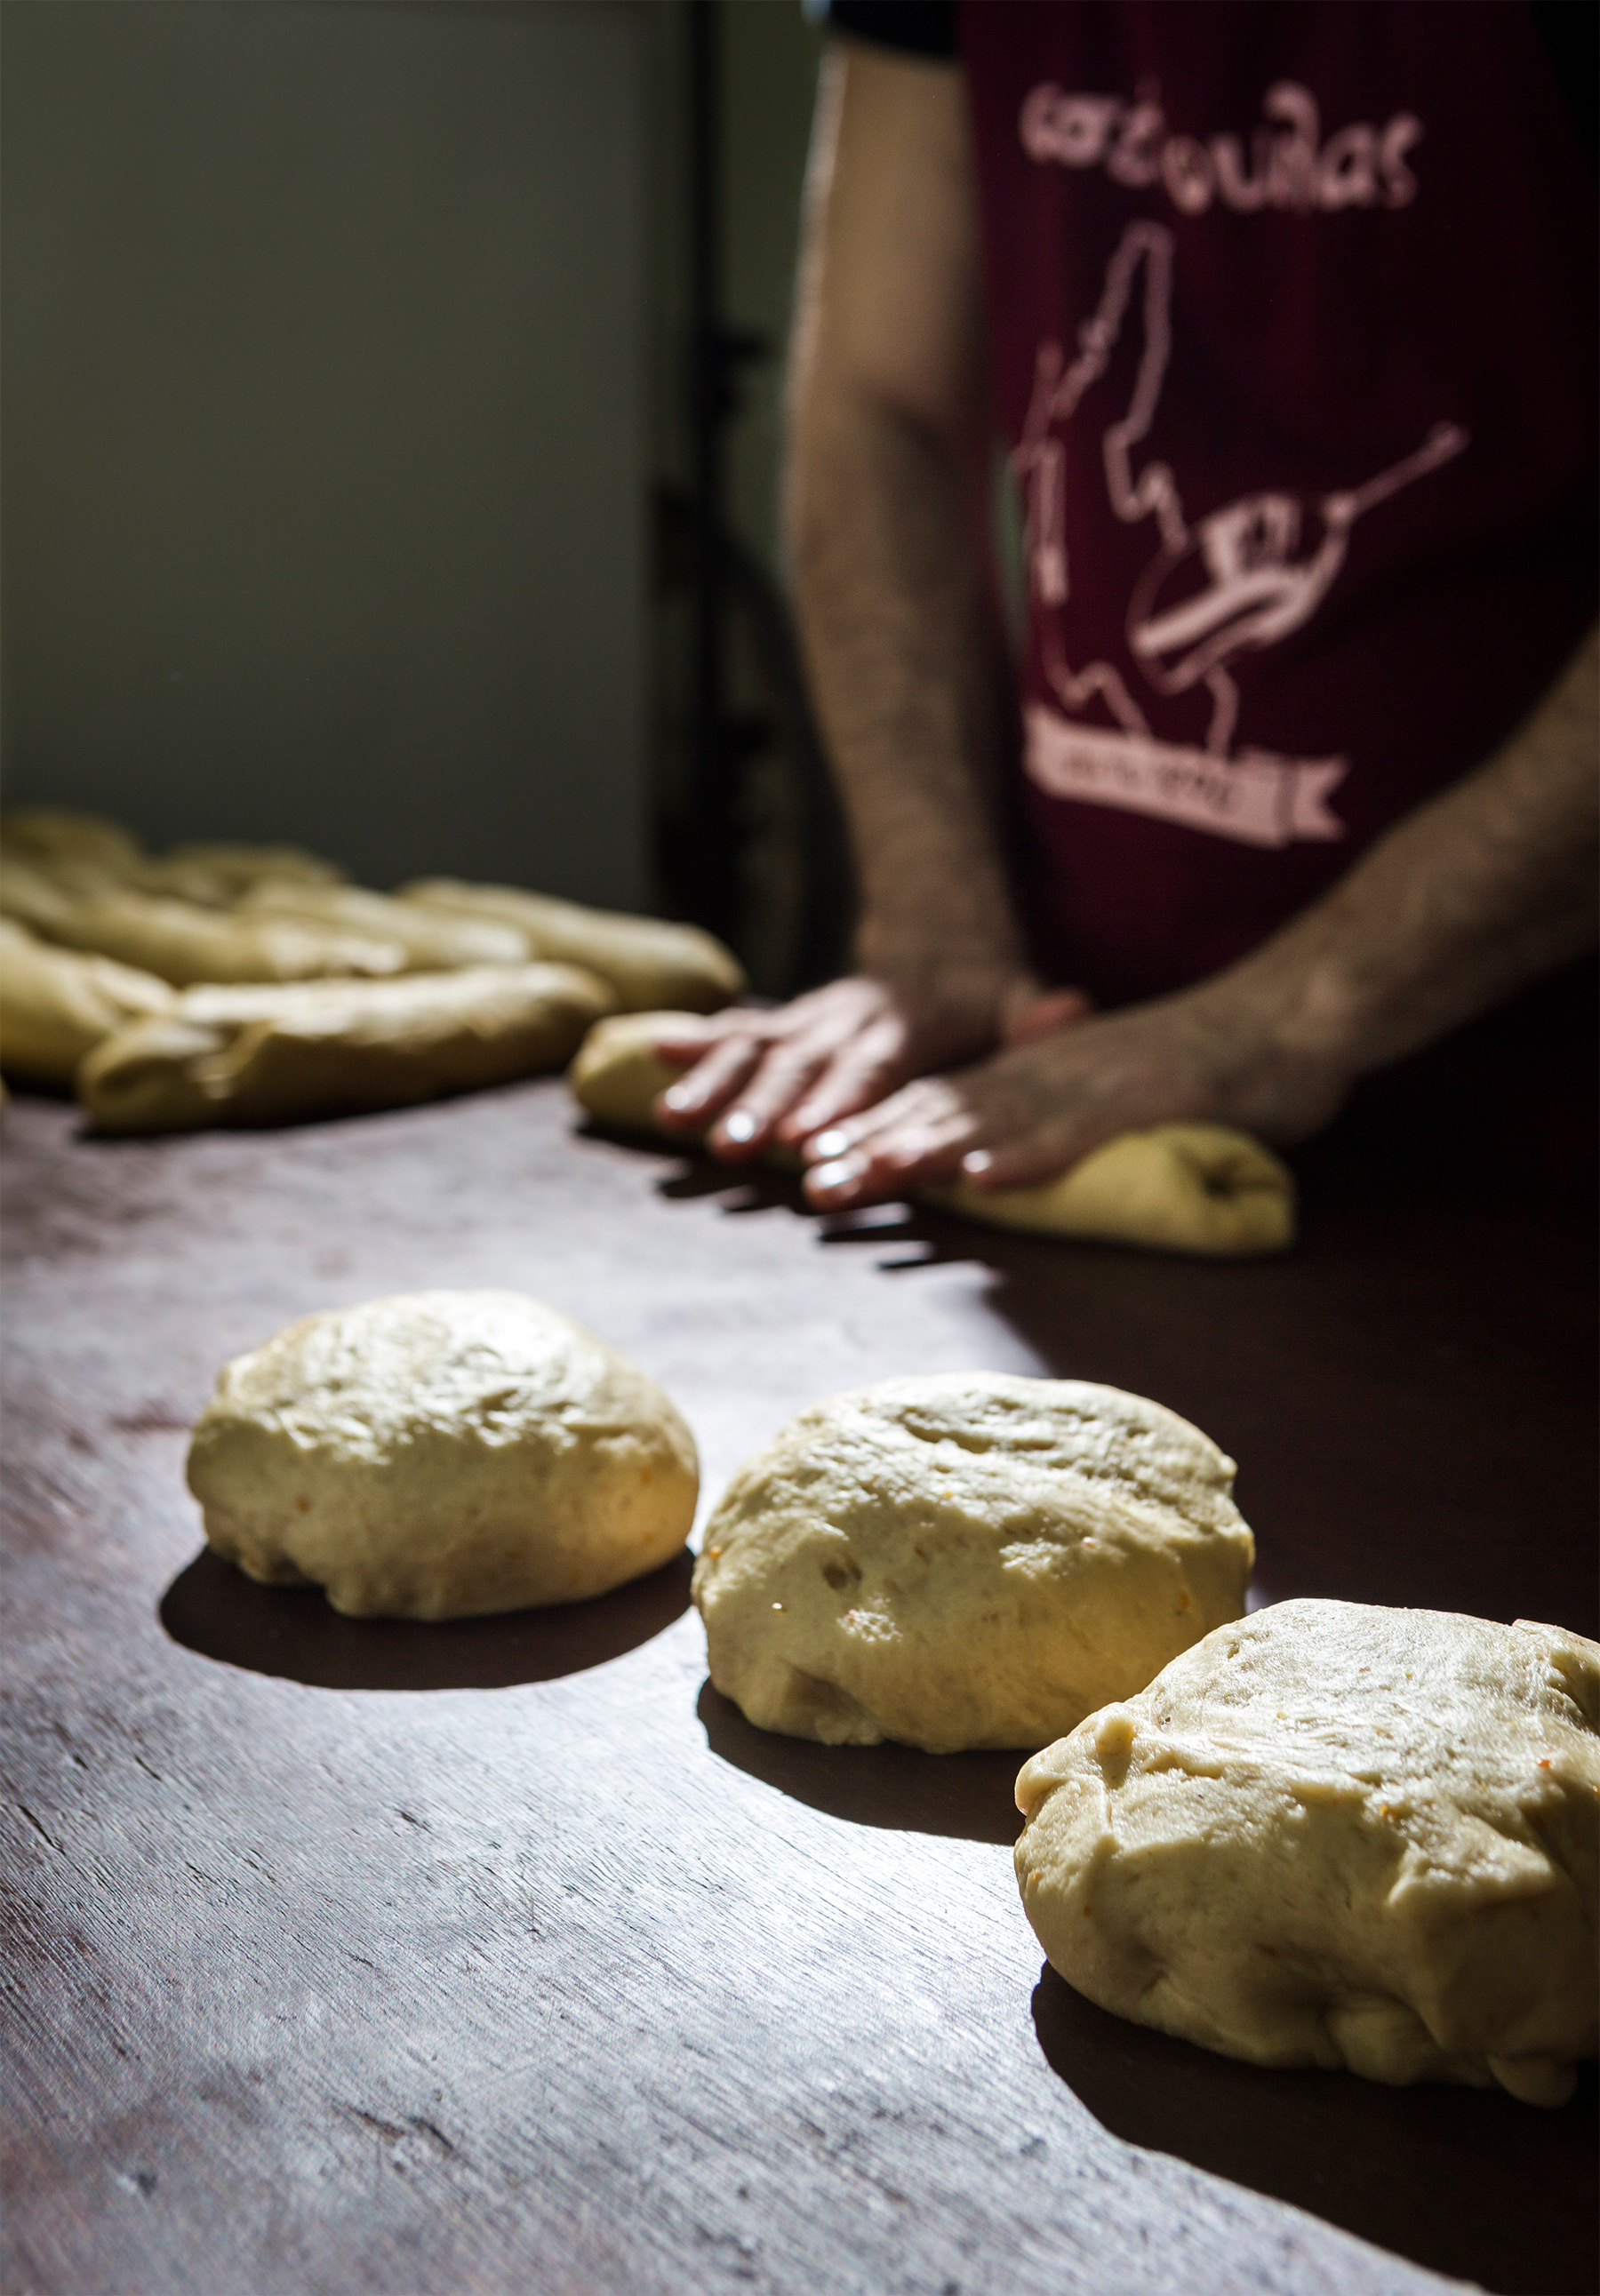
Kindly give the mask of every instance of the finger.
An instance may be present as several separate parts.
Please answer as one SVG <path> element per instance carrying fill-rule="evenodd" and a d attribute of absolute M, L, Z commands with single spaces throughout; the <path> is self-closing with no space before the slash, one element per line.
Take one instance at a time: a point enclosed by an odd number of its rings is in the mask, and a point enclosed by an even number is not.
<path fill-rule="evenodd" d="M 962 1155 L 959 1177 L 985 1191 L 1042 1186 L 1065 1175 L 1114 1133 L 1109 1126 L 1095 1127 L 1086 1122 L 1067 1134 L 1060 1128 L 1034 1132 L 992 1145 L 980 1145 Z"/>
<path fill-rule="evenodd" d="M 766 1048 L 759 1062 L 708 1138 L 715 1152 L 752 1156 L 767 1145 L 780 1120 L 807 1088 L 829 1056 L 826 1049 L 812 1037 L 780 1041 Z"/>
<path fill-rule="evenodd" d="M 753 1041 L 764 1041 L 767 1032 L 768 1015 L 737 1010 L 713 1017 L 686 1021 L 676 1029 L 667 1024 L 651 1037 L 652 1047 L 665 1059 L 691 1062 L 725 1041 L 747 1038 Z"/>
<path fill-rule="evenodd" d="M 789 1143 L 803 1143 L 815 1134 L 875 1108 L 905 1080 L 905 1031 L 898 1022 L 890 1021 L 869 1029 L 823 1066 L 810 1087 L 778 1126 L 778 1136 Z"/>
<path fill-rule="evenodd" d="M 905 1095 L 918 1088 L 913 1084 L 849 1118 L 829 1125 L 802 1140 L 801 1155 L 808 1165 L 837 1160 L 857 1153 L 876 1132 L 900 1120 L 905 1114 Z"/>
<path fill-rule="evenodd" d="M 820 1208 L 840 1208 L 886 1200 L 924 1182 L 952 1177 L 977 1135 L 977 1119 L 954 1095 L 927 1095 L 907 1094 L 884 1104 L 885 1119 L 838 1156 L 812 1165 L 804 1182 L 808 1198 Z"/>
<path fill-rule="evenodd" d="M 698 1128 L 734 1097 L 759 1061 L 762 1046 L 746 1037 L 729 1037 L 706 1053 L 687 1073 L 656 1098 L 652 1113 L 669 1129 L 687 1130 Z"/>

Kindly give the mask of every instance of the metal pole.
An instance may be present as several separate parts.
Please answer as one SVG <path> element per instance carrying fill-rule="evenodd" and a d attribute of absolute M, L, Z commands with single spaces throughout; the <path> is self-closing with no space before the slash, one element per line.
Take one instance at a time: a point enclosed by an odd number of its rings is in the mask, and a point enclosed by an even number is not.
<path fill-rule="evenodd" d="M 735 856 L 731 748 L 727 738 L 721 594 L 726 492 L 723 441 L 729 396 L 721 301 L 722 273 L 721 27 L 719 0 L 690 0 L 691 317 L 694 612 L 693 742 L 688 828 L 687 886 L 696 920 L 724 934 L 734 921 Z"/>

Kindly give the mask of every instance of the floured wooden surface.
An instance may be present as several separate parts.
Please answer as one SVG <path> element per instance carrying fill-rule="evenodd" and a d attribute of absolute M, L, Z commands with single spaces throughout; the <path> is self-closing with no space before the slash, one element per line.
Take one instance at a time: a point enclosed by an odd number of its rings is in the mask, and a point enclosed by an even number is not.
<path fill-rule="evenodd" d="M 901 2292 L 1396 2291 L 1432 2285 L 1424 2266 L 1509 2291 L 1594 2286 L 1595 2084 L 1556 2115 L 1477 2093 L 1381 2091 L 1341 2075 L 1263 2075 L 1101 2015 L 1042 1972 L 1010 1874 L 1012 1758 L 816 1748 L 759 1734 L 710 1691 L 682 1568 L 576 1611 L 424 1627 L 335 1620 L 317 1596 L 252 1587 L 208 1557 L 180 1475 L 185 1434 L 223 1361 L 307 1310 L 432 1285 L 525 1289 L 603 1335 L 662 1382 L 695 1429 L 708 1505 L 740 1460 L 816 1397 L 898 1373 L 986 1368 L 1101 1380 L 1159 1397 L 1237 1456 L 1266 1595 L 1322 1594 L 1555 1620 L 1593 1633 L 1592 1270 L 1562 1195 L 1313 1159 L 1303 1246 L 1292 1261 L 1216 1267 L 986 1233 L 928 1214 L 816 1222 L 782 1179 L 733 1180 L 671 1152 L 578 1136 L 554 1082 L 291 1133 L 87 1143 L 66 1108 L 21 1098 L 5 1111 L 9 1755 L 9 2287 L 72 2296 L 103 2291 L 743 2290 Z"/>

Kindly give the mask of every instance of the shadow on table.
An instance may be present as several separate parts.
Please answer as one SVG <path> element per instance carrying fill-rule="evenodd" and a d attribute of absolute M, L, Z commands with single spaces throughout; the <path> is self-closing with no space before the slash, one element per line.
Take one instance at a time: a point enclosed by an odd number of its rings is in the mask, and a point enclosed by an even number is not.
<path fill-rule="evenodd" d="M 1013 1795 L 1014 1779 L 1025 1754 L 980 1752 L 933 1755 L 904 1746 L 831 1747 L 759 1729 L 707 1681 L 702 1688 L 696 1710 L 712 1751 L 723 1759 L 791 1797 L 840 1818 L 860 1824 L 1011 1845 L 1022 1826 Z"/>
<path fill-rule="evenodd" d="M 261 1587 L 207 1548 L 175 1578 L 158 1607 L 161 1623 L 173 1640 L 203 1656 L 266 1675 L 327 1688 L 419 1691 L 505 1687 L 556 1679 L 618 1658 L 665 1629 L 687 1608 L 693 1562 L 686 1550 L 655 1572 L 590 1601 L 436 1623 L 343 1617 L 330 1606 L 319 1589 Z"/>
<path fill-rule="evenodd" d="M 1586 2067 L 1574 2101 L 1553 2112 L 1520 2103 L 1503 2094 L 1432 2085 L 1392 2089 L 1342 2072 L 1262 2070 L 1114 2017 L 1087 2001 L 1046 1965 L 1032 1998 L 1037 2034 L 1049 2065 L 1112 2135 L 1294 2206 L 1432 2270 L 1478 2284 L 1502 2296 L 1586 2296 L 1600 2284 L 1596 2227 L 1600 2203 L 1596 2070 Z"/>

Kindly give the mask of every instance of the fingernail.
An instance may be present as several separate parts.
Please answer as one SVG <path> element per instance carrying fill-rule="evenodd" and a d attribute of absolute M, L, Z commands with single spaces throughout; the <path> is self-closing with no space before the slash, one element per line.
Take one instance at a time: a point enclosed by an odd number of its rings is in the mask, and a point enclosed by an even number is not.
<path fill-rule="evenodd" d="M 966 1154 L 962 1160 L 962 1170 L 965 1176 L 974 1178 L 983 1177 L 992 1168 L 994 1161 L 992 1154 L 988 1151 L 979 1150 Z"/>
<path fill-rule="evenodd" d="M 828 1161 L 844 1157 L 849 1147 L 849 1136 L 841 1128 L 832 1128 L 816 1136 L 809 1144 L 812 1153 L 824 1161 Z"/>
<path fill-rule="evenodd" d="M 696 1095 L 687 1086 L 680 1085 L 668 1088 L 663 1096 L 665 1105 L 677 1111 L 689 1111 L 696 1106 Z"/>
<path fill-rule="evenodd" d="M 725 1118 L 720 1128 L 725 1137 L 730 1142 L 742 1144 L 750 1142 L 755 1136 L 758 1129 L 757 1119 L 745 1110 L 734 1110 Z"/>
<path fill-rule="evenodd" d="M 859 1176 L 860 1167 L 853 1158 L 839 1158 L 813 1167 L 808 1176 L 808 1184 L 812 1188 L 826 1193 L 835 1192 L 853 1183 Z"/>

